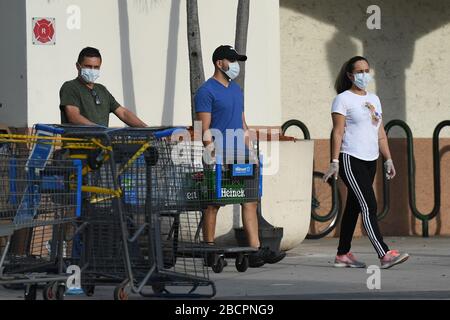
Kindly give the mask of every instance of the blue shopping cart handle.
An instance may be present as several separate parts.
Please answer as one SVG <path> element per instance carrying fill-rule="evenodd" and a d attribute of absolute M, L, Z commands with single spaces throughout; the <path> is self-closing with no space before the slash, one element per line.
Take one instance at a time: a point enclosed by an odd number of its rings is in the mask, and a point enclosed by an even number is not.
<path fill-rule="evenodd" d="M 105 127 L 106 130 L 104 131 L 108 134 L 116 132 L 119 132 L 125 128 L 109 128 Z"/>
<path fill-rule="evenodd" d="M 222 197 L 222 159 L 221 155 L 216 155 L 216 163 L 215 167 L 216 179 L 216 195 L 217 199 L 221 199 Z"/>
<path fill-rule="evenodd" d="M 157 139 L 162 138 L 170 136 L 176 131 L 179 130 L 186 130 L 186 128 L 178 127 L 174 128 L 172 128 L 159 131 L 155 132 L 154 135 Z"/>
<path fill-rule="evenodd" d="M 37 130 L 43 131 L 55 134 L 62 134 L 65 132 L 63 128 L 59 128 L 55 126 L 48 125 L 42 124 L 36 124 L 35 127 L 36 131 Z"/>
<path fill-rule="evenodd" d="M 259 181 L 258 185 L 259 189 L 258 187 L 259 198 L 262 198 L 263 194 L 263 156 L 261 153 L 259 156 L 259 174 L 258 181 Z"/>
<path fill-rule="evenodd" d="M 58 128 L 65 129 L 77 128 L 90 129 L 95 128 L 108 129 L 108 127 L 106 126 L 96 124 L 90 125 L 83 125 L 65 124 L 60 124 L 62 125 L 57 125 Z"/>
<path fill-rule="evenodd" d="M 82 171 L 83 167 L 82 165 L 82 161 L 78 159 L 77 159 L 73 161 L 75 167 L 77 171 L 77 180 L 76 199 L 76 217 L 81 217 L 81 206 L 82 196 L 81 192 L 82 186 Z"/>

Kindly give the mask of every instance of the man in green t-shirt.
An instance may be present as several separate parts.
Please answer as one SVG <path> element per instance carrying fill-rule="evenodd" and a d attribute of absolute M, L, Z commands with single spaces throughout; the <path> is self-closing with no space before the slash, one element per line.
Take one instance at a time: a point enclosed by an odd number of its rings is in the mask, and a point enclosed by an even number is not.
<path fill-rule="evenodd" d="M 75 79 L 64 83 L 60 90 L 60 100 L 61 124 L 90 125 L 96 125 L 109 126 L 109 114 L 113 113 L 127 125 L 133 127 L 144 127 L 148 126 L 135 115 L 135 114 L 119 104 L 107 89 L 102 85 L 95 82 L 99 76 L 102 59 L 99 50 L 91 47 L 86 47 L 80 52 L 76 66 L 79 76 Z"/>

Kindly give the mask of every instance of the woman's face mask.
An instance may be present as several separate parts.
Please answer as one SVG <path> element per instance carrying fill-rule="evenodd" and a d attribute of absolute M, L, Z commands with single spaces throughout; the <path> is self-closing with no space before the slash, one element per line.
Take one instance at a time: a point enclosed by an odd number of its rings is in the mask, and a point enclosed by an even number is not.
<path fill-rule="evenodd" d="M 354 78 L 353 82 L 359 89 L 364 90 L 365 90 L 372 79 L 373 79 L 370 73 L 362 72 L 364 73 L 357 73 L 353 74 Z"/>

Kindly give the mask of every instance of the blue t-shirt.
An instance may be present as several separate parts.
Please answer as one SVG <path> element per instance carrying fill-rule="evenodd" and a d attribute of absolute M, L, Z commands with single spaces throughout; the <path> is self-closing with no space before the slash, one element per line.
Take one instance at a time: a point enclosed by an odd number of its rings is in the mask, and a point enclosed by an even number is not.
<path fill-rule="evenodd" d="M 227 148 L 227 129 L 235 130 L 240 129 L 235 136 L 233 147 L 234 150 L 245 150 L 243 139 L 243 126 L 242 115 L 244 111 L 244 97 L 241 89 L 239 85 L 231 80 L 228 87 L 226 87 L 214 78 L 209 78 L 198 90 L 195 96 L 195 111 L 211 113 L 211 122 L 210 129 L 216 129 L 221 132 L 223 138 L 223 142 L 222 146 L 223 150 L 230 149 L 230 142 Z M 219 146 L 217 137 L 215 137 L 216 150 Z"/>

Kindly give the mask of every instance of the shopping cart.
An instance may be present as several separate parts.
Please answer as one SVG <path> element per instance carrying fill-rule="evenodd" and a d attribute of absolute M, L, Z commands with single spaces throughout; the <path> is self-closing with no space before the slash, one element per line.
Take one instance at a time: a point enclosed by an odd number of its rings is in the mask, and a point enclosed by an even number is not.
<path fill-rule="evenodd" d="M 259 202 L 262 195 L 262 162 L 259 157 L 259 143 L 256 142 L 255 151 L 250 153 L 247 149 L 241 153 L 234 150 L 227 154 L 234 154 L 234 158 L 230 161 L 225 162 L 223 157 L 217 156 L 214 164 L 207 164 L 201 159 L 205 151 L 202 144 L 195 143 L 191 143 L 185 146 L 189 153 L 193 154 L 196 159 L 196 168 L 202 168 L 196 170 L 193 174 L 189 174 L 186 178 L 184 183 L 187 187 L 186 199 L 190 202 L 200 201 L 203 210 L 208 206 L 221 206 L 251 202 Z M 249 254 L 257 252 L 256 248 L 245 246 L 232 247 L 224 246 L 210 245 L 203 249 L 208 252 L 207 264 L 211 266 L 212 270 L 216 273 L 221 273 L 226 265 L 225 258 L 234 258 L 237 271 L 244 272 L 249 268 Z M 201 236 L 200 231 L 203 226 L 203 215 L 197 233 L 197 237 Z M 249 156 L 254 153 L 253 157 Z"/>
<path fill-rule="evenodd" d="M 123 249 L 123 236 L 121 228 L 119 212 L 117 208 L 120 201 L 121 191 L 116 183 L 117 179 L 113 159 L 111 143 L 107 133 L 109 129 L 101 126 L 47 125 L 39 125 L 35 127 L 44 127 L 49 131 L 61 136 L 61 147 L 58 151 L 58 158 L 65 159 L 75 159 L 82 162 L 81 177 L 81 214 L 76 223 L 76 227 L 71 230 L 69 237 L 73 242 L 70 254 L 70 263 L 78 266 L 81 270 L 81 291 L 88 296 L 94 295 L 95 285 L 116 285 L 126 279 L 125 260 Z"/>
<path fill-rule="evenodd" d="M 81 213 L 81 162 L 54 159 L 54 153 L 58 140 L 53 133 L 42 129 L 37 129 L 30 135 L 4 134 L 0 135 L 0 177 L 1 183 L 0 196 L 0 284 L 8 288 L 17 287 L 25 287 L 25 300 L 35 300 L 37 285 L 44 285 L 44 299 L 61 299 L 66 291 L 66 282 L 69 277 L 66 273 L 68 252 L 72 245 L 72 241 L 64 239 L 67 231 Z"/>
<path fill-rule="evenodd" d="M 122 206 L 125 219 L 131 237 L 128 248 L 130 253 L 128 285 L 132 286 L 132 291 L 137 292 L 144 296 L 188 297 L 209 297 L 215 295 L 215 286 L 209 279 L 208 271 L 205 265 L 205 252 L 201 250 L 201 241 L 195 236 L 201 217 L 200 202 L 190 203 L 186 201 L 186 187 L 184 178 L 185 174 L 196 170 L 192 159 L 183 162 L 178 159 L 177 153 L 179 142 L 170 138 L 179 129 L 173 128 L 160 131 L 149 129 L 125 129 L 111 133 L 111 137 L 115 160 L 119 165 L 119 182 L 124 192 Z M 146 258 L 147 268 L 143 268 L 136 262 Z M 212 289 L 201 291 L 203 286 Z M 147 290 L 151 286 L 151 291 Z"/>
<path fill-rule="evenodd" d="M 95 142 L 96 148 L 91 145 L 78 148 L 70 144 L 66 145 L 70 152 L 67 157 L 83 159 L 83 180 L 82 223 L 78 230 L 82 230 L 77 253 L 72 255 L 82 269 L 82 286 L 87 295 L 92 295 L 97 285 L 115 285 L 114 298 L 120 300 L 127 299 L 129 290 L 144 296 L 191 297 L 200 296 L 209 297 L 215 295 L 215 286 L 209 278 L 202 254 L 196 242 L 195 234 L 201 215 L 199 202 L 195 205 L 191 203 L 189 209 L 184 198 L 182 178 L 188 167 L 182 167 L 172 161 L 173 148 L 177 144 L 170 141 L 170 135 L 175 129 L 168 130 L 127 128 L 96 131 L 72 130 L 64 136 L 73 139 L 80 138 Z M 201 292 L 200 287 L 210 287 L 212 292 Z"/>

